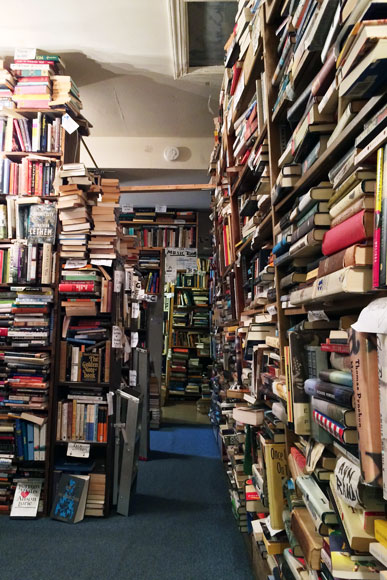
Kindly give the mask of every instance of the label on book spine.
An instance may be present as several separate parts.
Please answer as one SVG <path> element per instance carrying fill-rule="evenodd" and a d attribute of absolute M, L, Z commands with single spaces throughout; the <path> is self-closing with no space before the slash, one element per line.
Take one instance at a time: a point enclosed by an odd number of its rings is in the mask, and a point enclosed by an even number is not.
<path fill-rule="evenodd" d="M 361 473 L 359 467 L 355 465 L 345 458 L 341 456 L 337 461 L 334 473 L 336 489 L 339 496 L 349 505 L 354 508 L 360 508 L 360 500 L 358 488 L 359 488 L 359 483 L 361 479 Z"/>

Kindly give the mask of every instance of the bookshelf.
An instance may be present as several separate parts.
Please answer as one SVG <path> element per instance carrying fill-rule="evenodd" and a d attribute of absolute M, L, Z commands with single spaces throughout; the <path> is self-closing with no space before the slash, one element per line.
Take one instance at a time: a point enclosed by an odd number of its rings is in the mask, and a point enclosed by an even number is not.
<path fill-rule="evenodd" d="M 1 364 L 4 380 L 0 389 L 1 411 L 0 416 L 3 435 L 0 455 L 9 487 L 4 488 L 0 504 L 0 512 L 9 515 L 14 486 L 19 481 L 35 478 L 43 481 L 38 515 L 47 515 L 50 503 L 50 480 L 52 451 L 50 434 L 52 426 L 55 366 L 51 362 L 57 359 L 56 336 L 58 321 L 58 295 L 57 284 L 59 268 L 56 233 L 57 221 L 56 203 L 57 197 L 53 184 L 54 173 L 67 159 L 77 159 L 77 132 L 70 136 L 61 126 L 61 116 L 66 113 L 65 107 L 47 110 L 3 109 L 1 115 L 2 170 L 0 204 L 2 223 L 0 239 L 1 273 L 0 298 L 2 304 L 1 323 Z M 17 137 L 16 122 L 31 139 L 31 125 L 39 123 L 42 130 L 42 119 L 57 126 L 57 151 L 41 151 L 42 140 L 34 152 L 6 150 L 6 139 L 21 150 L 22 143 Z M 46 166 L 53 168 L 50 175 L 43 173 Z M 40 135 L 47 143 L 46 128 Z M 15 381 L 18 373 L 25 381 Z M 42 173 L 39 179 L 39 164 L 42 164 Z M 37 179 L 33 185 L 33 174 Z"/>
<path fill-rule="evenodd" d="M 211 349 L 214 359 L 211 419 L 226 461 L 234 507 L 246 505 L 246 478 L 252 475 L 256 493 L 253 520 L 261 510 L 270 514 L 272 528 L 285 529 L 286 533 L 271 535 L 263 517 L 257 526 L 257 547 L 261 556 L 267 552 L 275 554 L 270 571 L 295 567 L 306 577 L 312 568 L 328 576 L 323 552 L 313 562 L 300 529 L 298 506 L 321 541 L 324 534 L 314 518 L 304 483 L 331 504 L 332 518 L 339 517 L 345 498 L 337 498 L 338 475 L 333 470 L 344 462 L 361 472 L 359 491 L 370 491 L 384 515 L 383 485 L 387 476 L 379 463 L 370 465 L 363 454 L 370 452 L 380 459 L 385 435 L 378 419 L 383 384 L 376 379 L 371 389 L 371 367 L 376 369 L 378 357 L 366 350 L 376 339 L 376 329 L 363 336 L 350 329 L 364 307 L 386 294 L 384 274 L 385 232 L 373 234 L 375 191 L 382 192 L 384 176 L 386 92 L 375 76 L 366 91 L 358 80 L 367 62 L 360 50 L 359 34 L 369 34 L 378 45 L 374 18 L 386 18 L 385 6 L 375 17 L 372 2 L 270 2 L 238 2 L 236 27 L 226 46 L 226 67 L 219 99 L 219 113 L 215 120 L 215 142 L 209 169 L 213 186 L 212 209 L 214 248 L 210 290 L 213 304 Z M 247 435 L 257 446 L 246 474 L 236 455 L 243 453 Z M 340 398 L 342 380 L 364 402 L 355 409 Z M 351 549 L 360 536 L 348 521 L 344 528 Z M 245 52 L 238 36 L 244 20 L 250 23 L 243 28 L 250 40 Z M 318 443 L 325 448 L 311 468 L 310 457 Z M 334 422 L 341 424 L 343 437 L 332 436 Z M 370 370 L 359 375 L 351 371 L 351 363 Z M 292 562 L 286 547 L 290 545 L 298 558 Z M 375 67 L 385 66 L 384 56 L 377 56 Z M 236 515 L 242 530 L 247 516 Z M 357 507 L 357 516 L 364 518 L 364 508 Z M 344 442 L 358 438 L 359 443 L 349 446 Z M 345 418 L 349 412 L 354 422 L 349 426 Z M 289 519 L 282 519 L 282 509 L 288 510 Z M 379 348 L 379 367 L 385 350 Z M 282 477 L 273 478 L 273 467 Z M 329 400 L 328 391 L 337 390 Z"/>

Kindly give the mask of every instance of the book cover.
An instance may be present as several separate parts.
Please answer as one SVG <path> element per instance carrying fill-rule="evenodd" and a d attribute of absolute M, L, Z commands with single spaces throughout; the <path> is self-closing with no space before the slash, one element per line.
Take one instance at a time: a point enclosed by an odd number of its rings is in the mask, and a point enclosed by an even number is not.
<path fill-rule="evenodd" d="M 343 249 L 372 237 L 373 233 L 373 212 L 363 210 L 325 233 L 322 245 L 322 251 L 324 255 L 328 256 Z"/>
<path fill-rule="evenodd" d="M 30 207 L 29 217 L 28 238 L 28 242 L 32 244 L 40 244 L 47 243 L 54 244 L 56 236 L 57 212 L 55 204 L 43 203 L 45 204 L 37 204 Z"/>
<path fill-rule="evenodd" d="M 308 508 L 297 507 L 292 511 L 291 518 L 291 528 L 296 537 L 304 555 L 306 561 L 313 570 L 320 570 L 321 550 L 323 546 L 323 539 L 316 531 L 314 523 L 307 509 Z"/>
<path fill-rule="evenodd" d="M 42 480 L 31 480 L 23 482 L 17 482 L 16 488 L 10 515 L 11 518 L 36 518 L 38 510 L 40 497 L 42 486 Z"/>
<path fill-rule="evenodd" d="M 331 255 L 320 261 L 318 268 L 318 278 L 320 278 L 341 269 L 352 266 L 371 266 L 372 262 L 372 246 L 370 241 L 369 243 L 356 244 Z"/>
<path fill-rule="evenodd" d="M 357 332 L 351 328 L 350 334 L 351 366 L 355 399 L 355 407 L 359 437 L 359 449 L 361 469 L 365 483 L 378 486 L 382 486 L 382 446 L 380 421 L 375 421 L 375 415 L 380 416 L 379 389 L 378 360 L 377 352 L 376 335 Z"/>
<path fill-rule="evenodd" d="M 53 503 L 51 513 L 51 518 L 59 520 L 68 523 L 77 523 L 83 519 L 86 503 L 88 487 L 90 476 L 72 475 L 66 473 L 62 473 L 58 485 L 57 491 Z"/>

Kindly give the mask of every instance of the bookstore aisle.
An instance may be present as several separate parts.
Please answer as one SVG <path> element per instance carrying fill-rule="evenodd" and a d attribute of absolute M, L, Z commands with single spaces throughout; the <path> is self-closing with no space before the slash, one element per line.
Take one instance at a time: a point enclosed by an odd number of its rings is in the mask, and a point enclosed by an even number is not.
<path fill-rule="evenodd" d="M 156 577 L 162 580 L 220 580 L 230 576 L 233 580 L 251 580 L 252 576 L 243 539 L 237 528 L 230 509 L 227 488 L 212 429 L 207 426 L 170 424 L 151 432 L 151 447 L 150 460 L 140 464 L 137 492 L 130 517 L 114 516 L 107 518 L 87 518 L 80 524 L 71 527 L 48 518 L 31 521 L 18 521 L 0 517 L 0 535 L 1 539 L 0 566 L 2 580 L 18 580 L 23 577 L 32 580 L 69 580 L 75 578 L 82 580 L 113 578 L 117 580 L 148 580 Z"/>

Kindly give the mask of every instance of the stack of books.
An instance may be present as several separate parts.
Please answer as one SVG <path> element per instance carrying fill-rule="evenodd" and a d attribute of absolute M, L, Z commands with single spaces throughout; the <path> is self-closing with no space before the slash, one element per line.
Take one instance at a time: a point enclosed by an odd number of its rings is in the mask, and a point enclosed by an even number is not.
<path fill-rule="evenodd" d="M 74 115 L 76 117 L 80 114 L 83 106 L 80 97 L 79 90 L 74 81 L 70 76 L 62 75 L 54 75 L 51 77 L 52 85 L 52 98 L 49 103 L 49 107 L 57 107 L 66 106 Z"/>
<path fill-rule="evenodd" d="M 116 242 L 118 233 L 116 221 L 116 211 L 119 207 L 120 191 L 118 179 L 103 179 L 101 181 L 101 195 L 92 209 L 92 214 L 94 226 L 91 232 L 91 238 L 89 243 L 90 259 L 114 259 L 116 255 Z"/>
<path fill-rule="evenodd" d="M 51 77 L 55 74 L 60 73 L 64 68 L 63 63 L 58 55 L 36 55 L 35 59 L 29 59 L 23 60 L 17 59 L 10 64 L 10 68 L 17 81 L 14 92 L 13 99 L 17 103 L 17 108 L 24 109 L 48 109 L 51 99 L 52 84 Z"/>
<path fill-rule="evenodd" d="M 92 472 L 94 473 L 90 473 L 90 477 L 87 497 L 86 501 L 85 516 L 103 517 L 104 513 L 105 500 L 106 480 L 106 474 L 102 473 L 96 473 Z"/>
<path fill-rule="evenodd" d="M 85 258 L 87 255 L 89 235 L 92 227 L 91 208 L 96 202 L 96 198 L 98 194 L 98 187 L 93 184 L 93 180 L 83 163 L 72 163 L 70 164 L 64 164 L 62 168 L 58 173 L 61 183 L 58 187 L 58 191 L 59 199 L 57 204 L 59 211 L 59 218 L 62 227 L 59 239 L 61 246 L 61 257 L 66 258 Z"/>
<path fill-rule="evenodd" d="M 11 109 L 15 108 L 15 103 L 13 100 L 13 94 L 16 81 L 12 73 L 4 67 L 4 62 L 0 59 L 0 109 Z"/>
<path fill-rule="evenodd" d="M 65 308 L 67 316 L 96 316 L 97 312 L 106 312 L 109 302 L 109 287 L 108 273 L 103 274 L 103 280 L 98 269 L 94 268 L 89 264 L 83 267 L 76 268 L 72 264 L 65 263 L 61 273 L 61 280 L 59 286 L 59 291 L 62 296 L 61 306 Z"/>

